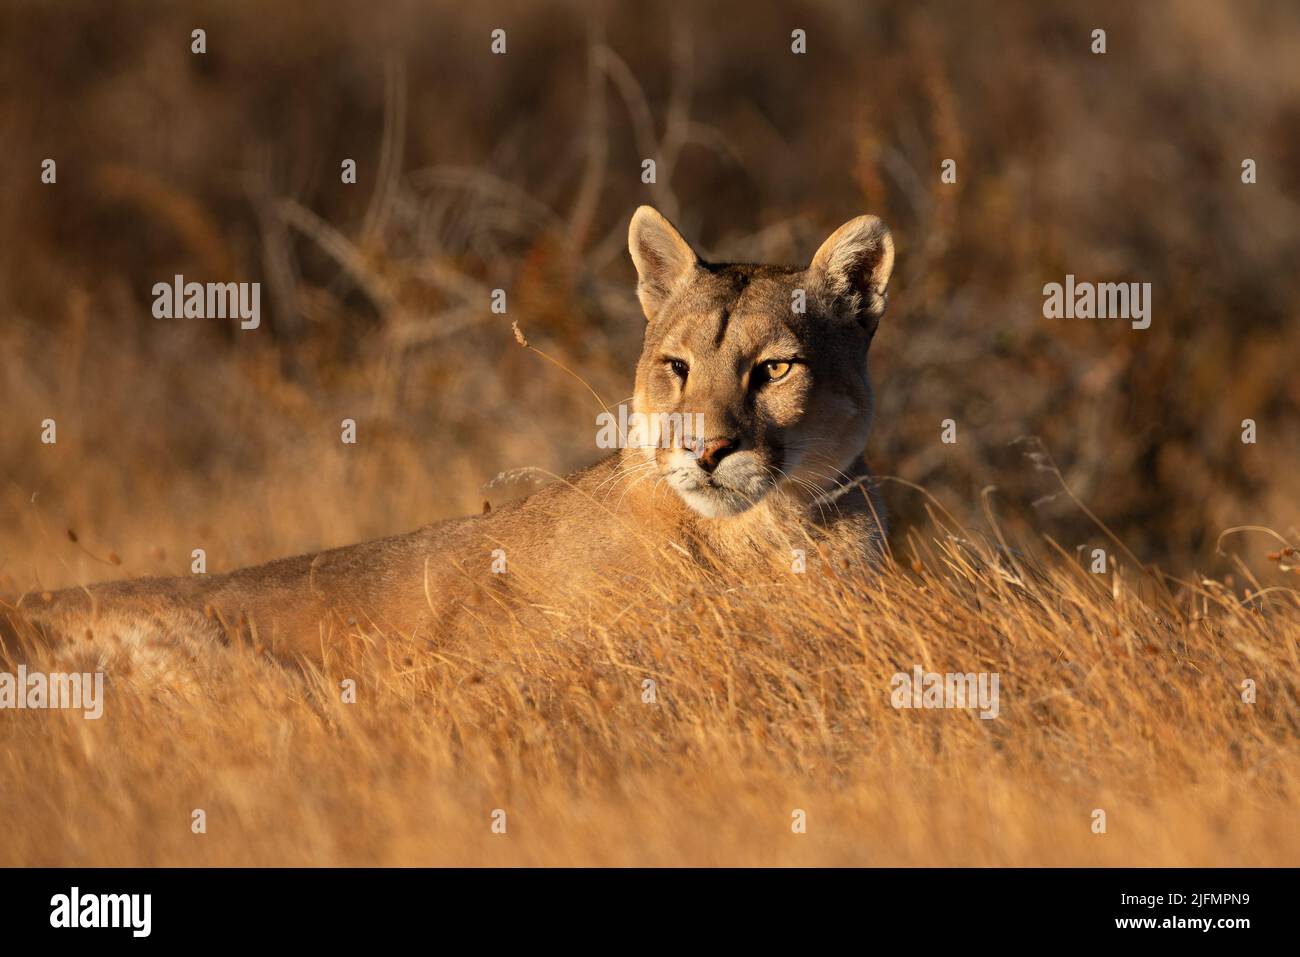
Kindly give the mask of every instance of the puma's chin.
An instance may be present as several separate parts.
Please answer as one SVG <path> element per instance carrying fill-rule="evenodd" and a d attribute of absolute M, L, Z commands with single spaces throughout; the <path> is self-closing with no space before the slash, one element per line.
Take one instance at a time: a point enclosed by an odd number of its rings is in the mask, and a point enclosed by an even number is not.
<path fill-rule="evenodd" d="M 760 499 L 744 495 L 733 489 L 716 486 L 703 486 L 693 489 L 674 488 L 678 495 L 693 511 L 705 518 L 723 518 L 738 515 L 753 507 Z"/>
<path fill-rule="evenodd" d="M 743 513 L 761 502 L 776 487 L 769 477 L 770 471 L 749 460 L 746 453 L 738 453 L 733 460 L 729 458 L 711 475 L 690 462 L 671 468 L 666 476 L 668 483 L 684 502 L 696 513 L 707 518 L 725 518 Z"/>

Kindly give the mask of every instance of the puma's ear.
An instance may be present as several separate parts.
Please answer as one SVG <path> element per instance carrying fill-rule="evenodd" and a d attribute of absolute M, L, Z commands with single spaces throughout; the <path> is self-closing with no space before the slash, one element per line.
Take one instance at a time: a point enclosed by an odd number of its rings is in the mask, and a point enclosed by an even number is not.
<path fill-rule="evenodd" d="M 815 255 L 809 270 L 819 285 L 821 294 L 835 304 L 838 311 L 854 316 L 873 335 L 885 308 L 887 285 L 893 268 L 894 250 L 891 235 L 881 220 L 875 216 L 863 215 L 845 223 L 824 242 Z"/>
<path fill-rule="evenodd" d="M 697 254 L 670 223 L 654 208 L 643 205 L 637 209 L 630 222 L 628 243 L 630 253 L 638 273 L 637 293 L 648 321 L 653 319 L 681 282 L 691 274 L 699 261 Z"/>

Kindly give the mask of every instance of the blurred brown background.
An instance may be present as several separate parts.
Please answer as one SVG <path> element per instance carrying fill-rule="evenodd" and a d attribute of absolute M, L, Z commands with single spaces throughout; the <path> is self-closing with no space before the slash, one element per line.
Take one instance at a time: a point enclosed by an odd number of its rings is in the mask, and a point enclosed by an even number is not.
<path fill-rule="evenodd" d="M 513 341 L 510 321 L 614 403 L 629 394 L 642 330 L 624 238 L 634 207 L 654 203 L 710 258 L 805 262 L 832 228 L 863 211 L 883 216 L 899 246 L 890 308 L 872 351 L 878 410 L 869 456 L 879 472 L 923 485 L 959 515 L 980 518 L 982 488 L 1009 524 L 1036 527 L 1070 549 L 1103 537 L 1012 441 L 1039 435 L 1076 493 L 1144 560 L 1211 571 L 1217 533 L 1232 524 L 1264 523 L 1294 537 L 1298 518 L 1300 302 L 1300 8 L 1292 3 L 871 3 L 545 4 L 518 2 L 43 3 L 3 0 L 0 13 L 0 463 L 0 571 L 21 585 L 186 569 L 192 542 L 220 542 L 211 569 L 404 529 L 527 489 L 488 480 L 523 465 L 562 473 L 595 459 L 595 402 L 584 386 Z M 193 281 L 261 281 L 263 328 L 242 333 L 232 321 L 153 319 L 151 286 L 178 273 Z M 1153 283 L 1153 325 L 1042 318 L 1043 284 L 1080 279 Z M 899 484 L 886 488 L 898 543 L 923 512 L 923 497 Z M 339 445 L 341 418 L 358 420 L 359 446 Z M 57 419 L 58 446 L 40 445 L 40 420 Z M 491 288 L 508 290 L 509 315 L 489 312 Z M 490 31 L 507 30 L 507 55 L 490 55 Z M 1240 421 L 1257 420 L 1259 444 L 1242 445 Z M 958 422 L 957 445 L 939 443 L 944 418 Z M 45 157 L 58 161 L 56 186 L 39 182 Z M 640 182 L 644 157 L 657 159 L 658 184 Z M 957 185 L 939 182 L 943 159 L 957 160 Z M 207 30 L 207 54 L 190 53 L 192 29 Z M 343 159 L 356 159 L 358 184 L 339 182 Z M 1257 161 L 1258 184 L 1241 184 L 1242 159 Z M 790 53 L 794 28 L 807 30 L 808 54 Z M 1092 29 L 1107 30 L 1107 54 L 1090 52 Z M 84 549 L 70 549 L 63 527 L 78 528 Z M 1276 543 L 1250 539 L 1248 559 Z"/>

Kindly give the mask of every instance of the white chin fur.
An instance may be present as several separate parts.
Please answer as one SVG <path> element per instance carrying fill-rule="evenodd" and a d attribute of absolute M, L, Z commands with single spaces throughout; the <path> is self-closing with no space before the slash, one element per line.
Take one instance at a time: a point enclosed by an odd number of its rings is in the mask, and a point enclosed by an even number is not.
<path fill-rule="evenodd" d="M 694 490 L 688 490 L 674 486 L 674 490 L 693 511 L 706 518 L 718 518 L 735 516 L 747 510 L 757 503 L 758 499 L 747 497 L 731 490 L 712 487 L 704 487 Z"/>
<path fill-rule="evenodd" d="M 726 459 L 711 478 L 692 462 L 678 460 L 667 474 L 668 483 L 689 507 L 698 514 L 707 518 L 720 518 L 739 515 L 757 504 L 773 489 L 765 471 L 746 453 L 737 453 L 735 457 Z"/>

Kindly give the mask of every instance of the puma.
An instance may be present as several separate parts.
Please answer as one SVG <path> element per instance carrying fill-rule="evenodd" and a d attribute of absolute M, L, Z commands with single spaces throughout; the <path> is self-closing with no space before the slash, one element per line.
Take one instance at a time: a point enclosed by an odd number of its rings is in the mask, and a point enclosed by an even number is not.
<path fill-rule="evenodd" d="M 10 632 L 34 630 L 51 643 L 108 640 L 118 646 L 183 646 L 242 637 L 282 659 L 322 659 L 341 636 L 357 633 L 436 645 L 512 619 L 524 623 L 562 601 L 596 590 L 625 590 L 630 599 L 680 561 L 709 569 L 723 580 L 804 570 L 834 574 L 837 567 L 877 561 L 883 549 L 884 515 L 863 454 L 874 410 L 866 357 L 884 308 L 894 255 L 891 235 L 879 219 L 861 215 L 835 230 L 804 267 L 705 263 L 663 215 L 643 205 L 629 223 L 629 250 L 638 275 L 637 292 L 647 322 L 632 401 L 651 433 L 575 474 L 486 514 L 435 523 L 403 535 L 275 561 L 221 575 L 126 580 L 25 596 L 7 610 Z M 654 424 L 666 421 L 688 424 L 666 438 Z"/>

